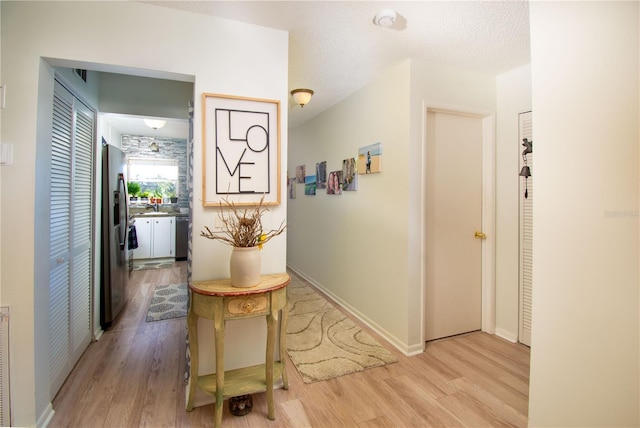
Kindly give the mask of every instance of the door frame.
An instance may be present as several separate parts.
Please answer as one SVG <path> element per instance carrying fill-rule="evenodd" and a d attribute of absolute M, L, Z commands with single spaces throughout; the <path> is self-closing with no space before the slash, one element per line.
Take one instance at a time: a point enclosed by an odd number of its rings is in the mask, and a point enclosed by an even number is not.
<path fill-rule="evenodd" d="M 481 331 L 491 334 L 495 334 L 495 287 L 496 283 L 495 276 L 495 228 L 496 219 L 495 200 L 496 177 L 495 168 L 496 138 L 495 111 L 471 109 L 455 106 L 448 106 L 423 102 L 422 111 L 422 138 L 425 149 L 423 153 L 423 171 L 426 171 L 427 117 L 428 111 L 475 117 L 482 121 L 482 230 L 486 237 L 481 243 L 481 268 L 482 318 Z M 421 324 L 420 328 L 422 343 L 425 342 L 425 311 L 426 277 L 424 261 L 421 266 L 422 297 L 421 304 Z M 425 203 L 426 199 L 426 173 L 423 173 L 422 213 L 421 217 L 422 225 L 425 225 L 426 219 Z M 421 244 L 424 259 L 426 243 L 426 233 L 422 233 L 422 246 Z"/>

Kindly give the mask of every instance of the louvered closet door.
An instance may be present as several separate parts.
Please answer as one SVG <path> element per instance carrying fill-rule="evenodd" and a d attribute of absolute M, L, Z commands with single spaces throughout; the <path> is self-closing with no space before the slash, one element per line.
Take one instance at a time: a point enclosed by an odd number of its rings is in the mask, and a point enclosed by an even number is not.
<path fill-rule="evenodd" d="M 51 397 L 55 395 L 91 340 L 91 332 L 92 248 L 93 217 L 92 211 L 94 118 L 93 112 L 81 103 L 57 81 L 54 94 L 52 140 L 50 206 L 50 293 L 49 316 L 50 352 L 50 375 Z"/>
<path fill-rule="evenodd" d="M 93 214 L 92 205 L 94 141 L 94 117 L 92 111 L 80 103 L 76 101 L 75 124 L 75 134 L 73 152 L 72 230 L 71 253 L 71 320 L 70 324 L 71 348 L 71 358 L 74 365 L 78 360 L 91 341 L 91 296 L 93 272 L 92 256 Z"/>
<path fill-rule="evenodd" d="M 49 300 L 50 370 L 51 396 L 53 397 L 70 371 L 70 360 L 69 356 L 70 342 L 69 334 L 70 302 L 69 284 L 70 280 L 70 244 L 71 206 L 70 202 L 71 190 L 71 155 L 73 119 L 73 97 L 56 83 L 54 95 L 51 169 L 50 210 L 50 293 Z"/>
<path fill-rule="evenodd" d="M 532 293 L 532 276 L 533 268 L 532 264 L 533 240 L 533 201 L 534 197 L 533 184 L 533 177 L 535 173 L 533 165 L 533 153 L 528 153 L 527 158 L 527 164 L 530 168 L 532 176 L 525 181 L 525 177 L 520 177 L 520 191 L 519 195 L 520 201 L 519 217 L 520 231 L 520 264 L 519 269 L 520 279 L 519 342 L 531 346 Z M 522 145 L 524 137 L 533 142 L 532 129 L 532 112 L 527 112 L 519 115 L 519 154 L 525 149 Z M 520 163 L 520 170 L 525 163 L 521 156 Z M 525 199 L 525 189 L 528 193 Z"/>

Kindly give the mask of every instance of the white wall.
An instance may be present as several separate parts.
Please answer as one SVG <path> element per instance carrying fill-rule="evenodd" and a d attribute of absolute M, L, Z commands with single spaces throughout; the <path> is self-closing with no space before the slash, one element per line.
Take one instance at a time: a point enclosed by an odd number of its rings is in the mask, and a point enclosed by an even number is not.
<path fill-rule="evenodd" d="M 639 200 L 639 65 L 639 2 L 530 2 L 532 53 L 532 101 L 535 136 L 536 196 L 534 211 L 533 311 L 529 419 L 529 426 L 640 426 L 639 405 Z"/>
<path fill-rule="evenodd" d="M 496 238 L 496 334 L 515 343 L 518 337 L 519 304 L 519 198 L 523 196 L 519 192 L 519 161 L 523 147 L 518 138 L 518 114 L 531 110 L 531 66 L 527 65 L 497 76 L 497 111 L 496 166 L 496 223 L 497 227 Z M 534 125 L 534 144 L 535 142 L 535 123 Z"/>
<path fill-rule="evenodd" d="M 407 185 L 409 174 L 407 167 L 409 68 L 408 61 L 393 68 L 374 83 L 360 90 L 308 123 L 290 132 L 288 173 L 293 176 L 297 165 L 306 165 L 308 175 L 315 175 L 316 162 L 327 161 L 327 172 L 342 169 L 342 160 L 357 157 L 359 147 L 382 142 L 382 174 L 358 175 L 358 191 L 327 196 L 326 189 L 318 190 L 315 196 L 304 195 L 304 185 L 297 184 L 297 198 L 289 201 L 288 264 L 324 290 L 340 300 L 401 347 L 406 346 L 407 316 L 406 303 L 407 265 Z"/>
<path fill-rule="evenodd" d="M 98 135 L 106 140 L 108 144 L 112 145 L 118 148 L 122 148 L 122 134 L 116 129 L 107 122 L 101 114 L 98 120 L 99 126 L 98 130 Z"/>
<path fill-rule="evenodd" d="M 210 92 L 279 100 L 282 105 L 287 105 L 287 64 L 288 38 L 285 32 L 133 2 L 1 2 L 2 80 L 12 89 L 8 94 L 6 108 L 2 110 L 2 141 L 15 143 L 15 161 L 13 167 L 2 167 L 1 214 L 2 304 L 10 304 L 13 308 L 11 355 L 14 420 L 16 426 L 33 426 L 38 421 L 43 424 L 50 415 L 49 406 L 47 311 L 48 297 L 48 251 L 34 244 L 48 236 L 48 212 L 47 149 L 49 145 L 53 70 L 43 58 L 58 66 L 73 66 L 101 71 L 128 73 L 195 81 L 194 207 L 192 228 L 197 231 L 212 223 L 215 209 L 205 209 L 198 203 L 201 199 L 201 92 Z M 227 276 L 229 249 L 219 247 L 204 239 L 194 239 L 193 280 Z M 285 270 L 286 239 L 275 239 L 263 250 L 263 266 L 270 271 Z M 286 217 L 286 199 L 282 205 L 272 209 L 271 214 L 279 219 Z M 227 359 L 243 361 L 247 358 L 231 345 Z M 287 111 L 282 109 L 281 128 L 287 130 Z M 283 155 L 287 153 L 287 135 L 283 132 L 281 144 Z M 265 354 L 254 349 L 248 355 Z M 46 173 L 35 173 L 44 168 Z"/>
<path fill-rule="evenodd" d="M 356 92 L 331 109 L 304 125 L 290 131 L 289 174 L 294 175 L 296 165 L 306 164 L 309 176 L 315 174 L 315 163 L 326 160 L 328 172 L 340 168 L 342 160 L 348 157 L 357 157 L 358 147 L 382 141 L 382 173 L 359 177 L 358 190 L 337 196 L 320 192 L 315 196 L 305 196 L 303 185 L 297 184 L 297 198 L 289 203 L 290 234 L 288 238 L 288 263 L 370 325 L 403 352 L 410 354 L 422 351 L 422 278 L 424 222 L 422 208 L 424 204 L 424 181 L 423 176 L 424 148 L 423 122 L 426 118 L 423 105 L 457 108 L 467 111 L 495 111 L 495 77 L 434 64 L 408 60 L 394 67 L 370 85 Z"/>
<path fill-rule="evenodd" d="M 152 116 L 168 118 L 188 119 L 188 102 L 193 100 L 193 83 L 163 79 L 152 79 L 144 77 L 109 73 L 100 73 L 99 77 L 100 87 L 99 111 L 131 115 Z"/>

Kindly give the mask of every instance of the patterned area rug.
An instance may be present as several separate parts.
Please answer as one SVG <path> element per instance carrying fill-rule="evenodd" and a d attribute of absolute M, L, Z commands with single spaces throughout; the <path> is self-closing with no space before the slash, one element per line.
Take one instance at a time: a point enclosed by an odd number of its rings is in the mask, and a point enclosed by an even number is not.
<path fill-rule="evenodd" d="M 174 258 L 163 258 L 159 259 L 151 259 L 133 260 L 133 271 L 144 270 L 165 268 L 169 268 L 173 267 L 175 260 Z"/>
<path fill-rule="evenodd" d="M 292 275 L 292 280 L 288 287 L 288 296 L 290 308 L 287 330 L 287 351 L 293 363 L 302 377 L 305 383 L 313 383 L 399 361 L 396 357 L 329 302 L 301 280 Z"/>
<path fill-rule="evenodd" d="M 150 322 L 175 318 L 184 317 L 187 315 L 188 301 L 187 284 L 175 284 L 173 285 L 162 285 L 156 286 L 153 297 L 152 297 L 147 314 L 146 321 Z"/>

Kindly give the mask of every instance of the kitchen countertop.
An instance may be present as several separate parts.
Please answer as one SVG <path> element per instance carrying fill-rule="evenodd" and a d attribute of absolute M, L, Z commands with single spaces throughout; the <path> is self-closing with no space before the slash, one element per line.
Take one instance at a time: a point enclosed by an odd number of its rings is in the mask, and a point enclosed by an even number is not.
<path fill-rule="evenodd" d="M 188 213 L 164 212 L 159 212 L 150 211 L 143 213 L 134 213 L 130 214 L 130 217 L 135 218 L 142 218 L 163 217 L 188 217 L 189 215 Z"/>

